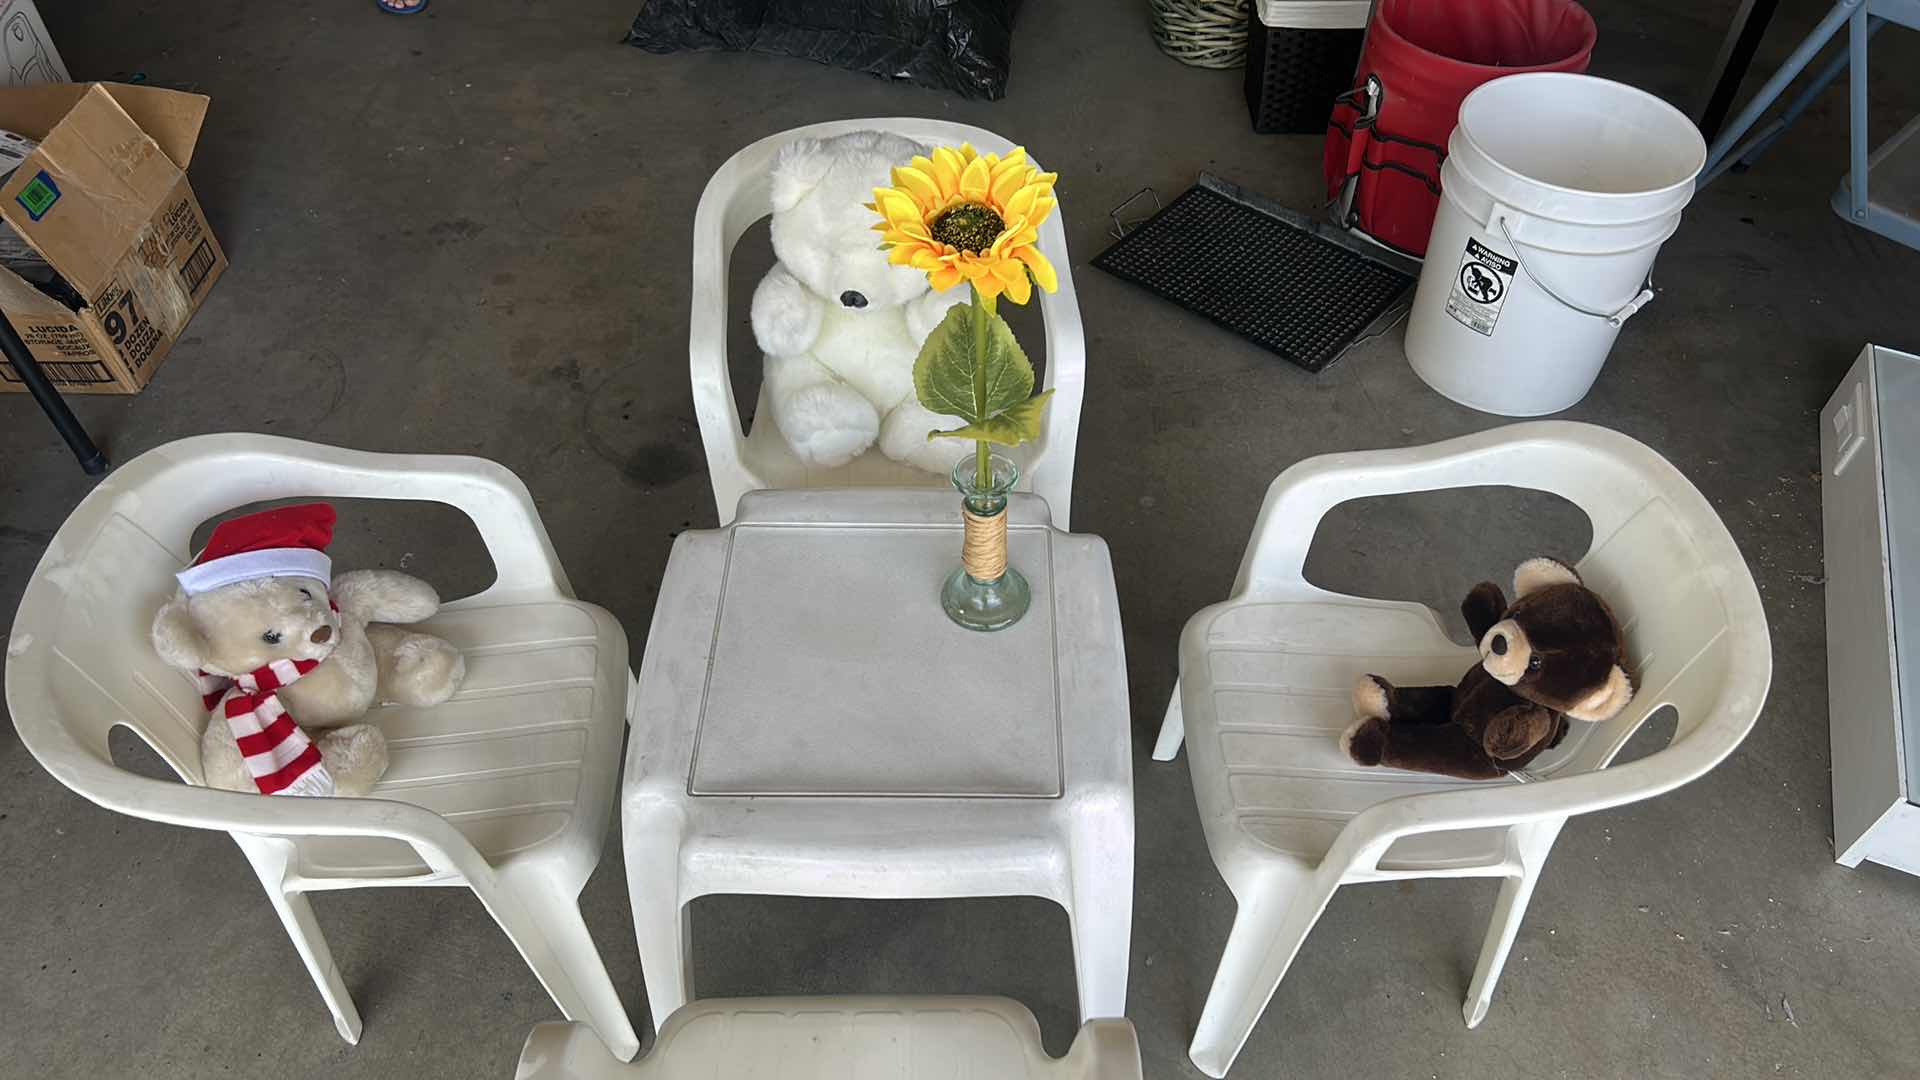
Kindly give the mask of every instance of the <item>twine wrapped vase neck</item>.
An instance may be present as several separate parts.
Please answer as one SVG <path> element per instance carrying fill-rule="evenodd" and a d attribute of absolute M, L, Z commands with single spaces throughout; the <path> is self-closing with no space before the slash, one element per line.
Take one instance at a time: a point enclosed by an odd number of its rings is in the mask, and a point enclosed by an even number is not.
<path fill-rule="evenodd" d="M 995 453 L 989 457 L 988 485 L 979 485 L 978 459 L 971 453 L 955 464 L 951 479 L 962 496 L 961 510 L 963 526 L 960 567 L 953 571 L 942 590 L 941 605 L 951 619 L 964 628 L 983 631 L 1004 629 L 1017 623 L 1031 604 L 1031 589 L 1026 580 L 1009 562 L 1008 495 L 1018 478 L 1018 469 L 1009 458 Z"/>
<path fill-rule="evenodd" d="M 1007 526 L 1004 505 L 1001 511 L 991 515 L 976 514 L 971 509 L 963 508 L 964 534 L 962 553 L 962 568 L 975 581 L 988 582 L 998 581 L 1007 570 Z"/>

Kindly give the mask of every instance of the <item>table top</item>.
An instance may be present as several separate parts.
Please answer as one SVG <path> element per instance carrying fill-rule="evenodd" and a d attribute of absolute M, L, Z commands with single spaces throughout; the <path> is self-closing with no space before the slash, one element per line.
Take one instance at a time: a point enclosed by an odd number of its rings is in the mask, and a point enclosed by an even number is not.
<path fill-rule="evenodd" d="M 1053 530 L 1043 500 L 1016 495 L 1009 509 L 1010 560 L 1033 586 L 1033 606 L 1018 625 L 990 634 L 953 625 L 938 605 L 939 586 L 958 563 L 961 532 L 957 494 L 890 490 L 762 492 L 745 496 L 733 525 L 680 536 L 665 574 L 642 669 L 629 773 L 675 774 L 690 796 L 1056 799 L 1072 787 L 1075 761 L 1125 759 L 1129 730 L 1121 633 L 1109 559 L 1103 541 Z M 1103 744 L 1076 753 L 1075 743 Z"/>

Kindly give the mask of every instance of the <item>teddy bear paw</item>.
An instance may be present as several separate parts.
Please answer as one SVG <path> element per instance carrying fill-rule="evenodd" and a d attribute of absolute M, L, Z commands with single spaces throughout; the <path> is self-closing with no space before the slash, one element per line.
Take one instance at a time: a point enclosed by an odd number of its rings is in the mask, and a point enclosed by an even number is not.
<path fill-rule="evenodd" d="M 787 398 L 777 418 L 781 430 L 795 454 L 807 464 L 830 468 L 845 465 L 872 446 L 879 433 L 879 417 L 871 402 L 850 387 L 837 383 L 816 383 L 796 391 Z"/>
<path fill-rule="evenodd" d="M 380 694 L 385 699 L 412 706 L 431 706 L 443 703 L 457 691 L 465 676 L 464 658 L 456 648 L 444 640 L 425 634 L 408 634 L 392 645 L 390 667 Z"/>
<path fill-rule="evenodd" d="M 909 303 L 906 312 L 909 332 L 915 342 L 923 342 L 942 321 L 953 307 L 966 303 L 969 295 L 967 290 L 955 289 L 944 293 L 932 291 Z"/>
<path fill-rule="evenodd" d="M 935 474 L 945 475 L 962 453 L 951 440 L 930 440 L 928 435 L 930 431 L 957 428 L 965 424 L 960 418 L 934 413 L 910 397 L 895 408 L 883 423 L 879 439 L 879 446 L 883 454 L 889 458 Z"/>
<path fill-rule="evenodd" d="M 806 352 L 818 337 L 821 328 L 823 304 L 783 268 L 778 267 L 762 281 L 751 302 L 750 319 L 757 341 L 764 352 L 777 356 L 795 356 Z"/>
<path fill-rule="evenodd" d="M 1387 719 L 1390 715 L 1388 691 L 1391 685 L 1377 676 L 1366 674 L 1356 680 L 1352 693 L 1352 702 L 1355 715 L 1362 719 L 1374 718 Z"/>
<path fill-rule="evenodd" d="M 1352 761 L 1363 766 L 1377 766 L 1381 764 L 1387 739 L 1387 721 L 1380 716 L 1359 718 L 1342 733 L 1340 741 L 1343 750 Z"/>
<path fill-rule="evenodd" d="M 317 740 L 323 763 L 334 781 L 334 794 L 351 798 L 366 794 L 386 771 L 388 764 L 387 744 L 383 734 L 373 725 L 361 723 L 330 730 Z"/>

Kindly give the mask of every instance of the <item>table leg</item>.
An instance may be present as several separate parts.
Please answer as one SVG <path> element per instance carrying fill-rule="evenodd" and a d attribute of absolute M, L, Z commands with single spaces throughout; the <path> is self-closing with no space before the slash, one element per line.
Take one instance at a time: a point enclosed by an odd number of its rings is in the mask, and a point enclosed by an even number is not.
<path fill-rule="evenodd" d="M 9 321 L 0 317 L 0 347 L 13 369 L 75 455 L 85 475 L 98 476 L 107 471 L 109 463 L 41 369 Z"/>
<path fill-rule="evenodd" d="M 672 1013 L 693 998 L 690 965 L 690 918 L 688 906 L 681 901 L 678 838 L 669 843 L 651 834 L 644 824 L 624 820 L 624 853 L 637 947 L 640 956 L 647 1000 L 657 1034 Z"/>
<path fill-rule="evenodd" d="M 1069 909 L 1081 1021 L 1125 1016 L 1130 950 L 1133 889 L 1134 833 L 1131 799 L 1093 809 L 1083 806 L 1076 814 L 1069 836 L 1070 892 Z"/>

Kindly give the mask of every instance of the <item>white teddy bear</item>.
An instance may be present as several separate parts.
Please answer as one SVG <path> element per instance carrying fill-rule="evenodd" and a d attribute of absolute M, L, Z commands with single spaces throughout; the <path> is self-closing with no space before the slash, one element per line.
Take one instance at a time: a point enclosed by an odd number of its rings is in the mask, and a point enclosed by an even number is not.
<path fill-rule="evenodd" d="M 959 427 L 963 421 L 924 409 L 913 390 L 912 369 L 922 344 L 952 306 L 966 301 L 966 289 L 932 292 L 924 272 L 890 264 L 874 230 L 873 189 L 890 185 L 892 168 L 929 153 L 929 148 L 888 132 L 855 132 L 824 140 L 801 139 L 782 148 L 772 169 L 772 245 L 778 261 L 756 289 L 751 308 L 752 328 L 765 356 L 764 376 L 773 420 L 795 454 L 809 465 L 837 468 L 876 445 L 887 457 L 936 473 L 946 473 L 957 456 L 952 446 L 928 442 L 930 430 Z"/>
<path fill-rule="evenodd" d="M 150 636 L 161 658 L 194 678 L 210 715 L 201 739 L 202 777 L 207 786 L 250 793 L 355 796 L 370 790 L 388 766 L 386 740 L 378 728 L 360 720 L 377 701 L 428 707 L 446 701 L 459 687 L 466 673 L 462 654 L 444 639 L 387 624 L 423 621 L 438 611 L 439 597 L 428 583 L 396 571 L 362 570 L 333 575 L 324 548 L 330 540 L 335 514 L 327 504 L 310 504 L 261 512 L 223 522 L 191 566 L 177 575 L 180 590 L 155 615 Z"/>

